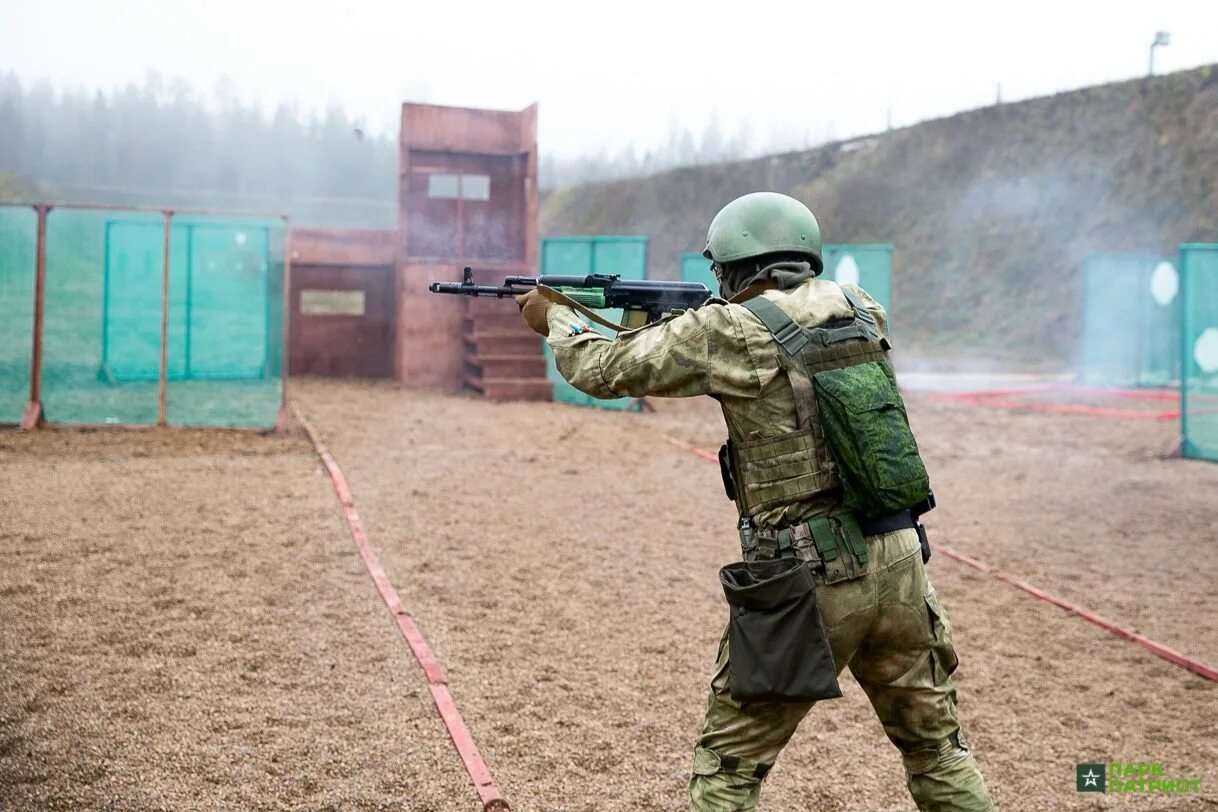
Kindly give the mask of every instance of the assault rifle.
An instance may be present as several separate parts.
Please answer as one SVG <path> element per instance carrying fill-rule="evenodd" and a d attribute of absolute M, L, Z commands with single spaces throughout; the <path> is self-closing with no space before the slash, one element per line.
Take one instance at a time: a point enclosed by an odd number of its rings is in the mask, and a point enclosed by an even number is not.
<path fill-rule="evenodd" d="M 477 297 L 512 297 L 524 294 L 535 288 L 552 301 L 564 304 L 572 304 L 600 323 L 618 329 L 632 329 L 656 321 L 669 312 L 699 308 L 711 295 L 711 291 L 702 283 L 635 280 L 625 280 L 618 275 L 594 274 L 583 276 L 569 275 L 545 275 L 537 277 L 507 276 L 502 286 L 474 284 L 472 268 L 466 267 L 463 271 L 463 282 L 431 282 L 429 292 Z M 620 309 L 624 311 L 621 325 L 615 325 L 585 311 L 590 309 Z"/>

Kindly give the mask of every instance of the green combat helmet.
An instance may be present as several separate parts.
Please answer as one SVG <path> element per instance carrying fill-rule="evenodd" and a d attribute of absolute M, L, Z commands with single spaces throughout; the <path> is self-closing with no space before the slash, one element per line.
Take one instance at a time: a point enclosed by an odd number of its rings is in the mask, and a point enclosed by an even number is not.
<path fill-rule="evenodd" d="M 703 255 L 720 266 L 736 261 L 778 252 L 800 253 L 808 256 L 815 276 L 823 271 L 821 232 L 815 216 L 803 203 L 789 196 L 772 192 L 756 192 L 739 197 L 722 208 L 711 222 Z"/>

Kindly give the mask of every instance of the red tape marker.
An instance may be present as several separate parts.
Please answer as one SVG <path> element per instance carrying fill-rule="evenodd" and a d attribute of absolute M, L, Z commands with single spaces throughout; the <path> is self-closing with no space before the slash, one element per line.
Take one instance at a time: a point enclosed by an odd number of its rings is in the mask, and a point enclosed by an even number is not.
<path fill-rule="evenodd" d="M 1159 420 L 1174 420 L 1180 417 L 1180 410 L 1165 410 L 1148 412 L 1093 405 L 1021 400 L 1019 396 L 1054 393 L 1091 395 L 1118 398 L 1153 400 L 1179 400 L 1179 393 L 1122 389 L 1109 390 L 1096 387 L 1073 385 L 1041 385 L 1014 388 L 959 392 L 932 392 L 927 395 L 929 400 L 956 402 L 999 409 L 1121 418 Z"/>
<path fill-rule="evenodd" d="M 1032 596 L 1057 606 L 1147 650 L 1159 657 L 1211 681 L 1218 681 L 1218 669 L 1186 655 L 1076 604 L 1051 594 L 1022 580 L 1007 574 L 985 563 L 938 544 L 934 544 L 932 550 L 1017 588 Z M 659 433 L 664 440 L 703 459 L 718 463 L 718 457 L 707 451 L 665 434 Z"/>
<path fill-rule="evenodd" d="M 345 476 L 313 425 L 309 422 L 296 403 L 292 402 L 291 407 L 294 417 L 307 434 L 332 481 L 358 552 L 379 594 L 394 618 L 394 622 L 423 671 L 436 707 L 483 805 L 484 812 L 492 810 L 510 810 L 481 756 L 470 732 L 459 712 L 447 686 L 447 679 L 437 658 L 405 607 L 372 549 L 359 517 Z"/>

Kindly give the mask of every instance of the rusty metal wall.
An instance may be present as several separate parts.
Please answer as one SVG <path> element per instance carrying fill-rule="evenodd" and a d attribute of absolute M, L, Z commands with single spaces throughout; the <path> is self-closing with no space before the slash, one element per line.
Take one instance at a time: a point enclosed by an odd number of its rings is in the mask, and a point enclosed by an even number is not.
<path fill-rule="evenodd" d="M 536 275 L 537 263 L 537 188 L 536 105 L 517 112 L 405 104 L 402 110 L 397 273 L 396 362 L 398 378 L 408 384 L 454 390 L 478 381 L 478 373 L 471 379 L 467 370 L 481 368 L 476 347 L 477 316 L 467 317 L 466 303 L 427 293 L 427 284 L 434 279 L 459 279 L 462 266 L 469 265 L 493 274 Z"/>

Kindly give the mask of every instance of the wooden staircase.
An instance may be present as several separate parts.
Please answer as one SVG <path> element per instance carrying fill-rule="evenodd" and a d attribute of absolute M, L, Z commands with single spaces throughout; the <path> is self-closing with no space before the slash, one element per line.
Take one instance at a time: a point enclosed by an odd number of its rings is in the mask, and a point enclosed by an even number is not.
<path fill-rule="evenodd" d="M 464 326 L 464 380 L 467 387 L 481 393 L 486 399 L 496 401 L 551 401 L 553 387 L 546 375 L 546 362 L 542 346 L 542 339 L 525 324 L 514 302 L 509 299 L 476 298 L 468 300 Z"/>

